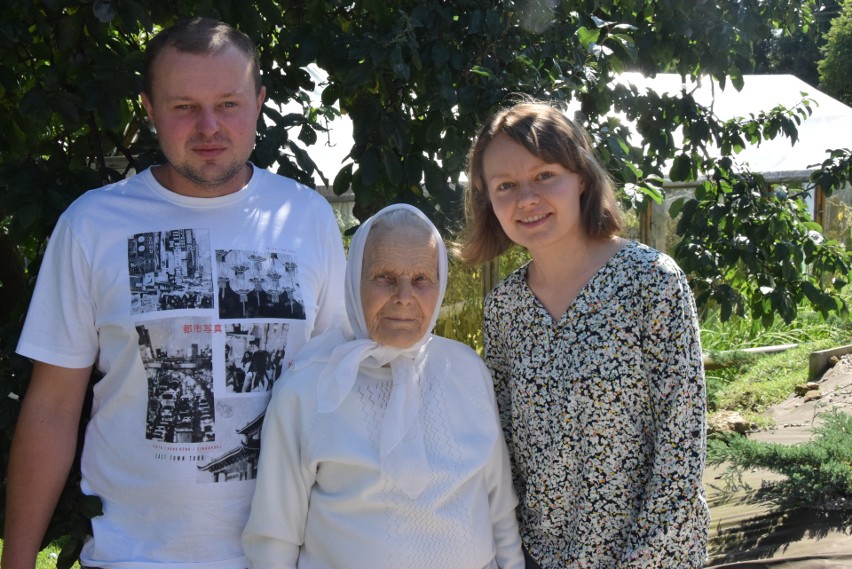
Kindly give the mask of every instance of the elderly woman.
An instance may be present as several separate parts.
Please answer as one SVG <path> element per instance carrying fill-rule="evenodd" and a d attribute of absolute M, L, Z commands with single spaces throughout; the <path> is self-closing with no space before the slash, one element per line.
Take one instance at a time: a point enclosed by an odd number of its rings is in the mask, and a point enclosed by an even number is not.
<path fill-rule="evenodd" d="M 446 248 L 437 230 L 418 209 L 400 204 L 385 208 L 360 226 L 352 240 L 346 272 L 346 308 L 352 331 L 336 329 L 307 344 L 275 389 L 264 423 L 257 487 L 243 541 L 250 567 L 258 569 L 286 568 L 315 569 L 362 568 L 450 569 L 517 568 L 524 567 L 507 453 L 501 433 L 490 376 L 477 354 L 463 344 L 431 335 L 448 280 Z"/>

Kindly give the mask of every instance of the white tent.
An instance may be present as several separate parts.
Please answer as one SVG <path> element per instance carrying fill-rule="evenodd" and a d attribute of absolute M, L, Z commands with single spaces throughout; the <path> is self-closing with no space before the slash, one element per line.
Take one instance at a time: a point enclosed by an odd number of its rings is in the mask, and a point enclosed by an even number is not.
<path fill-rule="evenodd" d="M 827 158 L 827 149 L 852 148 L 852 108 L 821 92 L 792 75 L 745 75 L 743 88 L 738 92 L 729 81 L 723 91 L 715 80 L 705 77 L 696 82 L 688 82 L 685 86 L 687 91 L 694 91 L 693 95 L 697 102 L 712 109 L 718 117 L 725 120 L 737 117 L 748 118 L 778 106 L 791 108 L 806 98 L 812 101 L 811 108 L 812 114 L 798 126 L 798 141 L 793 145 L 790 139 L 782 135 L 754 146 L 750 146 L 734 157 L 737 162 L 748 166 L 751 171 L 763 173 L 792 172 L 812 169 Z M 620 82 L 633 84 L 641 90 L 650 89 L 660 94 L 676 95 L 684 86 L 681 77 L 675 74 L 659 74 L 651 79 L 638 74 L 626 73 L 619 78 Z"/>
<path fill-rule="evenodd" d="M 779 106 L 790 109 L 806 99 L 810 101 L 811 114 L 798 125 L 798 138 L 795 143 L 783 134 L 755 145 L 749 145 L 733 158 L 737 165 L 763 175 L 769 183 L 800 183 L 808 186 L 810 171 L 817 169 L 828 156 L 828 150 L 852 147 L 852 109 L 791 75 L 745 75 L 743 88 L 738 91 L 729 83 L 722 90 L 717 82 L 707 77 L 684 83 L 679 75 L 661 74 L 653 78 L 646 78 L 639 74 L 624 74 L 617 80 L 625 84 L 632 84 L 641 90 L 650 89 L 660 94 L 676 95 L 684 88 L 693 95 L 697 102 L 711 109 L 719 119 L 751 118 Z M 639 223 L 635 237 L 657 248 L 667 251 L 673 223 L 667 212 L 673 200 L 692 194 L 691 183 L 668 183 L 664 204 L 646 209 L 647 222 Z M 825 209 L 835 207 L 810 192 L 805 197 L 812 215 L 834 238 L 841 237 L 833 233 L 846 230 L 832 228 Z M 838 192 L 831 200 L 844 200 L 845 192 Z"/>

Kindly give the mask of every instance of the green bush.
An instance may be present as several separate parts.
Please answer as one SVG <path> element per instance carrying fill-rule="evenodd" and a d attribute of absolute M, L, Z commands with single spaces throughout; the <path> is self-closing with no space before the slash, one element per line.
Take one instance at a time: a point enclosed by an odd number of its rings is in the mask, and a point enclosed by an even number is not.
<path fill-rule="evenodd" d="M 839 15 L 832 22 L 831 27 L 826 36 L 826 43 L 821 49 L 823 58 L 818 64 L 820 88 L 847 104 L 852 104 L 852 64 L 849 59 L 852 54 L 852 0 L 844 0 Z"/>
<path fill-rule="evenodd" d="M 439 335 L 465 343 L 481 354 L 483 348 L 482 325 L 482 290 L 481 269 L 468 267 L 456 260 L 450 260 L 448 284 L 439 319 L 436 325 L 435 332 Z"/>
<path fill-rule="evenodd" d="M 708 465 L 718 465 L 726 462 L 732 464 L 731 481 L 736 485 L 741 473 L 748 469 L 763 468 L 785 475 L 786 479 L 774 485 L 773 497 L 788 506 L 834 510 L 852 510 L 852 415 L 833 410 L 818 415 L 819 423 L 815 429 L 813 439 L 805 443 L 790 445 L 755 441 L 738 435 L 710 440 L 708 447 Z"/>

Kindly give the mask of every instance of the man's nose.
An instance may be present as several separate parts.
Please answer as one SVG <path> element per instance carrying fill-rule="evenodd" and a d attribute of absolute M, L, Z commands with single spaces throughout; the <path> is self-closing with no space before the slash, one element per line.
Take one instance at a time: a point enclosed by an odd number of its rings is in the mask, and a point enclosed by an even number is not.
<path fill-rule="evenodd" d="M 201 109 L 199 114 L 197 128 L 200 133 L 209 136 L 215 134 L 219 129 L 218 122 L 219 124 L 218 118 L 214 109 Z"/>

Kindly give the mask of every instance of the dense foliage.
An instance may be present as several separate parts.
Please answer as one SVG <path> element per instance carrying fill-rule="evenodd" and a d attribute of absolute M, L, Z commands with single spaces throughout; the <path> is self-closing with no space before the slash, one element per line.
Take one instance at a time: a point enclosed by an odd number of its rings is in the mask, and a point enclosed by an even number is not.
<path fill-rule="evenodd" d="M 311 185 L 315 168 L 311 156 L 322 141 L 327 121 L 344 112 L 353 121 L 354 142 L 341 171 L 321 173 L 337 193 L 353 188 L 360 218 L 388 203 L 401 201 L 419 204 L 445 229 L 456 227 L 460 218 L 460 179 L 468 146 L 481 119 L 515 92 L 573 103 L 620 188 L 624 206 L 638 209 L 661 199 L 663 177 L 681 181 L 705 178 L 696 197 L 678 205 L 680 214 L 678 260 L 691 271 L 700 302 L 717 303 L 729 313 L 751 313 L 767 321 L 777 314 L 789 321 L 803 299 L 823 311 L 847 311 L 837 292 L 850 268 L 848 254 L 835 243 L 820 240 L 798 193 L 768 189 L 762 177 L 735 170 L 730 159 L 713 159 L 711 147 L 731 155 L 745 145 L 781 135 L 795 141 L 797 124 L 808 115 L 807 101 L 795 110 L 772 109 L 761 115 L 723 122 L 686 92 L 662 96 L 611 81 L 622 70 L 710 75 L 726 88 L 736 88 L 753 65 L 755 44 L 776 29 L 786 32 L 807 29 L 814 1 L 760 0 L 500 0 L 346 0 L 240 0 L 29 0 L 6 3 L 0 29 L 0 231 L 0 455 L 5 465 L 11 431 L 28 376 L 28 362 L 14 355 L 14 347 L 46 240 L 60 212 L 82 192 L 140 170 L 160 158 L 136 95 L 140 88 L 141 48 L 156 31 L 183 16 L 206 15 L 230 21 L 258 43 L 269 101 L 263 111 L 254 161 Z M 850 152 L 839 149 L 828 159 L 827 193 L 850 178 Z M 66 523 L 65 511 L 95 511 L 74 503 L 74 472 L 59 510 Z M 329 75 L 326 83 L 316 86 L 307 66 L 314 63 Z M 621 111 L 640 137 L 630 139 L 628 125 L 607 115 Z M 322 89 L 321 102 L 311 101 L 308 91 Z M 283 112 L 284 103 L 295 103 L 300 112 Z M 52 532 L 71 531 L 55 522 Z M 675 143 L 674 131 L 683 133 L 683 143 Z"/>
<path fill-rule="evenodd" d="M 826 37 L 826 43 L 822 48 L 823 58 L 819 63 L 820 84 L 826 92 L 834 96 L 848 105 L 852 105 L 852 52 L 852 0 L 843 0 L 841 7 L 841 13 L 832 21 L 830 29 Z"/>
<path fill-rule="evenodd" d="M 826 35 L 834 18 L 840 14 L 840 4 L 844 0 L 816 0 L 812 6 L 813 24 L 786 34 L 779 30 L 775 31 L 756 47 L 754 72 L 761 74 L 791 74 L 815 87 L 820 87 L 817 66 L 821 58 L 820 49 L 826 44 Z"/>

